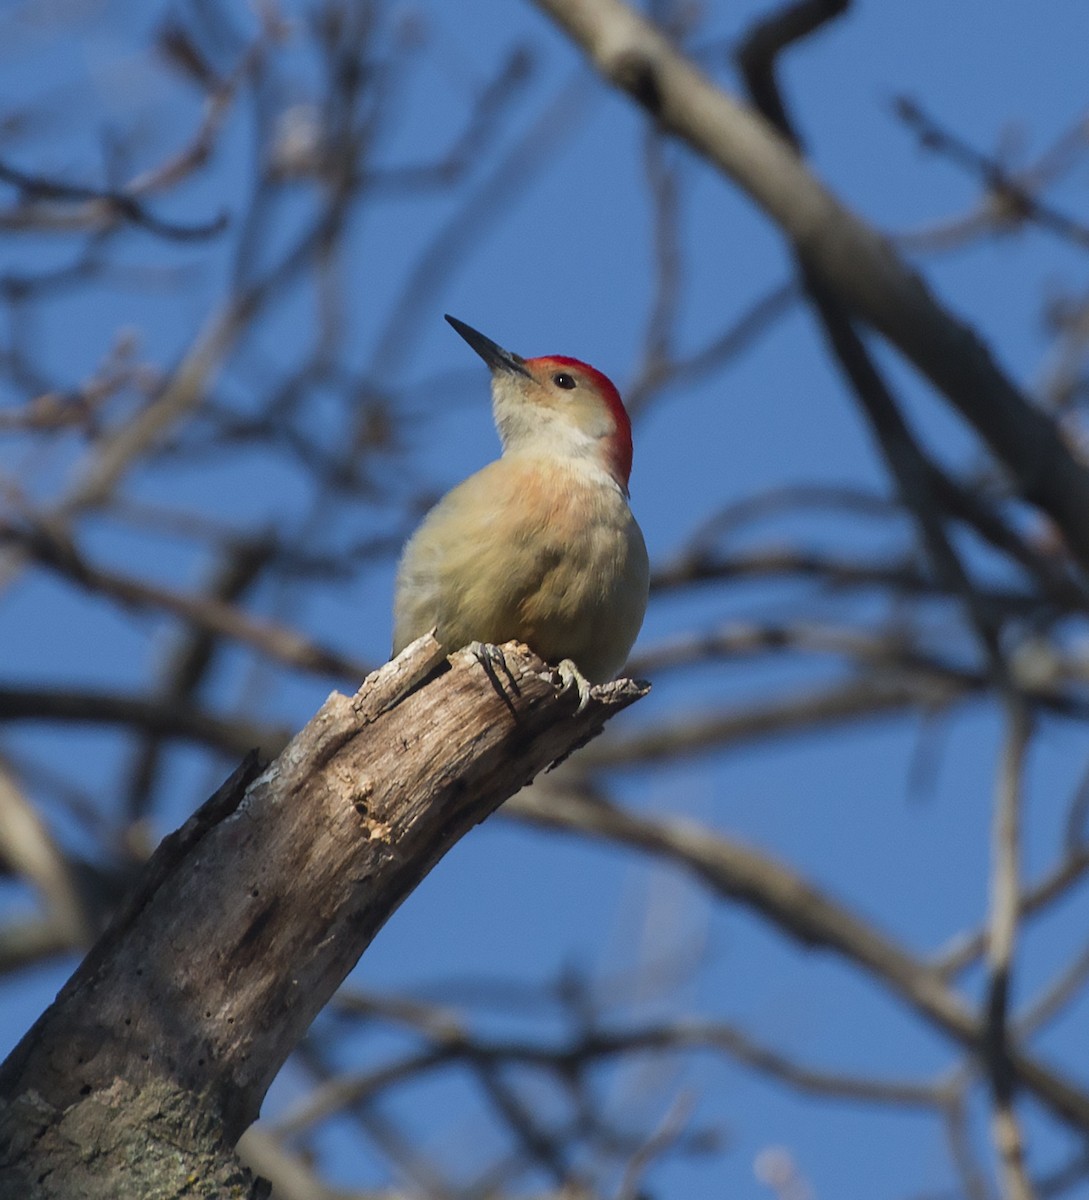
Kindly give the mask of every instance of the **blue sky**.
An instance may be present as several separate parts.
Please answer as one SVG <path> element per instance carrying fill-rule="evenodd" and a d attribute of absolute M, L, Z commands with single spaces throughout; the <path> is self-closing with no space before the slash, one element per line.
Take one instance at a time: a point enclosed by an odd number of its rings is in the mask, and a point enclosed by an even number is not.
<path fill-rule="evenodd" d="M 440 318 L 449 311 L 521 354 L 566 353 L 590 360 L 623 387 L 635 376 L 650 301 L 653 269 L 639 117 L 626 102 L 592 84 L 574 52 L 531 5 L 481 1 L 463 9 L 427 0 L 397 11 L 427 30 L 377 154 L 387 164 L 428 160 L 458 132 L 469 99 L 514 45 L 529 43 L 536 66 L 498 142 L 506 154 L 566 88 L 581 89 L 557 131 L 520 158 L 516 184 L 467 240 L 403 349 L 375 370 L 374 351 L 421 247 L 475 195 L 488 196 L 489 159 L 456 192 L 372 206 L 343 241 L 344 360 L 399 398 L 398 441 L 370 466 L 389 502 L 326 508 L 312 538 L 323 549 L 405 525 L 405 505 L 424 486 L 439 493 L 496 455 L 483 368 Z M 747 913 L 717 903 L 673 870 L 494 819 L 453 850 L 383 930 L 356 973 L 360 985 L 389 991 L 498 976 L 538 990 L 564 966 L 598 981 L 640 965 L 677 939 L 699 966 L 673 993 L 631 1012 L 726 1019 L 814 1066 L 911 1078 L 931 1077 L 953 1061 L 948 1046 L 850 968 L 791 946 Z M 917 717 L 738 749 L 617 777 L 615 793 L 637 809 L 688 816 L 775 853 L 922 953 L 982 919 L 986 902 L 991 792 L 1001 727 L 982 705 L 946 723 L 930 784 L 917 793 L 906 784 L 921 743 Z M 1089 9 L 1075 0 L 1028 6 L 999 2 L 884 4 L 871 0 L 788 56 L 782 78 L 816 170 L 837 194 L 880 229 L 898 234 L 971 211 L 978 183 L 920 146 L 892 112 L 892 98 L 906 93 L 969 144 L 990 153 L 1013 131 L 1030 159 L 1084 114 Z M 655 562 L 666 562 L 715 509 L 773 485 L 826 482 L 889 490 L 876 451 L 806 312 L 798 306 L 713 379 L 666 392 L 636 423 L 632 500 Z M 648 1181 L 655 1195 L 764 1196 L 752 1165 L 762 1147 L 786 1145 L 818 1197 L 852 1200 L 947 1188 L 952 1178 L 936 1121 L 796 1097 L 723 1060 L 692 1060 L 647 1101 L 637 1070 L 605 1075 L 601 1094 L 652 1128 L 677 1092 L 692 1096 L 694 1125 L 725 1130 L 720 1153 L 655 1166 Z M 143 151 L 150 159 L 193 126 L 195 97 L 147 59 L 143 47 L 169 6 L 110 0 L 77 8 L 74 27 L 54 4 L 0 3 L 0 93 L 0 114 L 44 106 L 53 116 L 0 148 L 0 155 L 28 169 L 96 180 L 109 133 L 160 130 Z M 37 329 L 42 359 L 59 380 L 80 381 L 104 358 L 119 326 L 139 330 L 140 358 L 167 368 L 223 298 L 228 272 L 222 245 L 169 246 L 133 232 L 117 248 L 129 269 L 176 269 L 154 286 L 79 291 L 42 309 Z M 167 643 L 157 623 L 75 595 L 42 576 L 26 576 L 0 596 L 0 642 L 8 681 L 138 688 Z M 1030 389 L 1040 376 L 1049 343 L 1040 316 L 1045 294 L 1085 288 L 1085 253 L 1032 228 L 918 263 L 945 304 L 977 326 L 1013 377 Z M 677 349 L 698 347 L 791 272 L 780 236 L 740 193 L 681 148 L 668 149 L 679 170 L 684 285 Z M 306 528 L 312 497 L 294 468 L 275 454 L 222 454 L 213 461 L 133 475 L 129 496 L 215 515 L 239 527 Z M 323 640 L 373 663 L 388 653 L 392 558 L 309 600 L 292 618 Z M 1088 740 L 1080 725 L 1045 723 L 1031 757 L 1026 872 L 1031 879 L 1054 860 L 1068 799 L 1084 767 Z M 300 358 L 314 324 L 314 291 L 301 286 L 234 352 L 216 379 L 217 396 L 242 410 L 261 404 L 263 386 Z M 653 696 L 621 719 L 629 729 L 775 688 L 816 667 L 724 665 L 657 679 Z M 795 592 L 752 582 L 653 603 L 639 646 L 716 624 L 795 611 Z M 164 216 L 193 221 L 243 211 L 250 184 L 252 115 L 245 108 L 228 124 L 211 170 L 157 206 Z M 89 520 L 81 535 L 100 561 L 182 587 L 196 587 L 208 564 L 201 549 L 107 520 Z M 209 699 L 227 708 L 253 699 L 262 718 L 301 725 L 329 691 L 330 681 L 263 671 L 238 654 L 218 671 Z M 15 729 L 3 745 L 51 759 L 86 759 L 85 787 L 111 812 L 124 755 L 100 731 Z M 435 1152 L 464 1156 L 477 1119 L 466 1091 L 450 1084 L 398 1096 L 395 1112 Z M 912 370 L 878 347 L 906 409 L 941 462 L 971 462 L 975 443 Z M 758 524 L 739 543 L 792 538 L 860 550 L 902 545 L 904 525 L 819 518 Z M 82 446 L 63 441 L 43 453 L 14 439 L 0 450 L 0 467 L 31 479 L 34 497 L 48 500 L 80 469 Z M 1026 938 L 1026 975 L 1038 985 L 1078 946 L 1085 900 L 1080 894 Z M 12 1045 L 67 975 L 70 963 L 3 983 L 0 1040 Z M 725 86 L 738 88 L 726 52 L 764 5 L 708 3 L 698 40 Z M 165 833 L 202 800 L 220 767 L 178 750 L 154 832 Z M 0 269 L 37 271 L 72 257 L 63 237 L 3 237 Z M 380 1166 L 344 1129 L 328 1138 L 330 1175 L 343 1185 L 378 1182 Z M 1086 1079 L 1082 1001 L 1041 1043 L 1071 1075 Z M 340 407 L 317 396 L 308 411 L 309 433 L 332 447 L 346 435 Z M 1038 1166 L 1061 1161 L 1067 1142 L 1026 1107 Z M 1056 208 L 1085 213 L 1085 164 L 1048 194 Z M 351 1038 L 342 1048 L 349 1065 L 378 1061 L 396 1042 Z M 288 51 L 287 86 L 306 94 L 314 63 Z M 303 214 L 293 200 L 276 215 L 269 254 Z M 300 1081 L 289 1073 L 269 1096 L 272 1114 L 296 1099 Z M 481 1029 L 527 1028 L 531 1018 L 479 1012 Z M 254 603 L 271 614 L 293 597 L 265 590 Z"/>

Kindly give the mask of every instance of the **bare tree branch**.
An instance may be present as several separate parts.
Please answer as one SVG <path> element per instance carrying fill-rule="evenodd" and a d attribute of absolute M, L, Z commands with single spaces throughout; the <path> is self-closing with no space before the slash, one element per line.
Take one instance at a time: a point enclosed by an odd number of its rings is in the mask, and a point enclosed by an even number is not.
<path fill-rule="evenodd" d="M 778 862 L 750 848 L 684 821 L 647 820 L 599 800 L 589 800 L 570 791 L 550 791 L 546 797 L 539 788 L 536 794 L 524 793 L 507 805 L 504 812 L 546 827 L 573 831 L 625 844 L 674 862 L 693 873 L 713 891 L 752 908 L 802 945 L 833 950 L 858 967 L 971 1054 L 978 1052 L 985 1029 L 962 999 L 929 967 L 875 927 Z M 1076 1129 L 1089 1130 L 1089 1093 L 1024 1053 L 1011 1048 L 1011 1060 L 1018 1080 L 1055 1114 Z"/>
<path fill-rule="evenodd" d="M 529 779 L 599 731 L 607 718 L 646 693 L 628 680 L 596 688 L 588 708 L 575 715 L 577 696 L 556 691 L 553 672 L 516 642 L 505 646 L 512 694 L 501 694 L 468 650 L 446 662 L 435 639 L 425 636 L 367 680 L 353 699 L 335 693 L 278 759 L 262 772 L 252 756 L 188 823 L 160 847 L 132 896 L 55 1002 L 0 1069 L 0 1156 L 13 1176 L 41 1197 L 145 1195 L 152 1178 L 191 1178 L 193 1170 L 224 1187 L 240 1186 L 244 1178 L 231 1147 L 256 1116 L 265 1092 L 286 1057 L 384 922 L 448 848 Z M 99 1121 L 114 1112 L 112 1151 L 102 1146 L 91 1172 L 61 1131 L 78 1110 Z M 252 1182 L 240 1194 L 259 1195 Z"/>
<path fill-rule="evenodd" d="M 535 0 L 585 50 L 605 79 L 630 95 L 657 122 L 680 137 L 742 187 L 782 229 L 815 277 L 862 319 L 890 340 L 954 405 L 988 443 L 1013 476 L 1018 491 L 1052 517 L 1083 567 L 1089 567 L 1089 535 L 1083 515 L 1089 508 L 1089 473 L 1071 456 L 1051 418 L 1032 406 L 1001 370 L 977 334 L 941 307 L 920 278 L 903 265 L 888 242 L 843 206 L 806 168 L 792 148 L 765 122 L 710 81 L 645 19 L 620 0 Z"/>

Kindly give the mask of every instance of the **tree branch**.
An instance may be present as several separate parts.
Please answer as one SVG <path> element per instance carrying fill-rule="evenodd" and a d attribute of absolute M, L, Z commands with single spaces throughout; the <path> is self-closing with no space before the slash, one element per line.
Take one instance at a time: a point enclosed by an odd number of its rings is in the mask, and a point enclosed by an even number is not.
<path fill-rule="evenodd" d="M 1074 460 L 1051 417 L 1031 405 L 999 367 L 977 333 L 942 307 L 920 278 L 903 263 L 889 242 L 841 203 L 810 172 L 792 146 L 769 123 L 713 83 L 653 25 L 620 0 L 535 0 L 587 53 L 603 77 L 630 96 L 662 127 L 676 134 L 743 189 L 778 224 L 812 274 L 854 313 L 893 343 L 948 399 L 979 433 L 1012 474 L 1018 492 L 1046 512 L 1061 529 L 1073 554 L 1089 568 L 1089 529 L 1083 514 L 1089 510 L 1089 473 Z"/>
<path fill-rule="evenodd" d="M 233 1154 L 234 1143 L 256 1116 L 269 1084 L 297 1042 L 388 917 L 456 841 L 538 773 L 599 732 L 607 719 L 645 694 L 647 687 L 625 680 L 594 689 L 588 709 L 576 715 L 577 696 L 557 690 L 545 664 L 516 642 L 504 647 L 511 676 L 501 694 L 468 650 L 446 659 L 429 636 L 369 677 L 354 698 L 335 693 L 272 765 L 262 771 L 253 754 L 190 820 L 160 846 L 132 896 L 61 993 L 0 1069 L 0 1163 L 36 1198 L 181 1196 L 185 1179 L 200 1178 L 204 1195 L 262 1195 Z M 88 1121 L 111 1132 L 97 1141 L 93 1167 L 79 1151 L 74 1126 Z"/>
<path fill-rule="evenodd" d="M 981 1052 L 985 1028 L 959 994 L 947 986 L 939 974 L 893 939 L 776 860 L 734 840 L 715 835 L 690 821 L 648 820 L 605 802 L 588 799 L 575 791 L 552 788 L 545 794 L 522 794 L 504 813 L 543 827 L 576 832 L 645 851 L 689 871 L 714 892 L 752 909 L 803 946 L 833 951 L 864 972 L 973 1056 Z M 1015 1077 L 1046 1107 L 1077 1131 L 1089 1131 L 1089 1095 L 1075 1083 L 1014 1046 L 1008 1050 Z"/>

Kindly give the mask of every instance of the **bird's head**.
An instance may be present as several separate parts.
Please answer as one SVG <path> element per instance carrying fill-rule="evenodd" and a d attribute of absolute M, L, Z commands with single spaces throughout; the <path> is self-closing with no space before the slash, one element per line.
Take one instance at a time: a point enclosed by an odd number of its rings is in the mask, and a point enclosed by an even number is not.
<path fill-rule="evenodd" d="M 632 463 L 631 424 L 617 389 L 604 374 L 580 360 L 564 356 L 548 356 L 526 359 L 501 347 L 456 318 L 446 316 L 448 322 L 484 360 L 492 372 L 493 415 L 505 452 L 539 451 L 550 456 L 580 458 L 598 462 L 626 492 Z"/>

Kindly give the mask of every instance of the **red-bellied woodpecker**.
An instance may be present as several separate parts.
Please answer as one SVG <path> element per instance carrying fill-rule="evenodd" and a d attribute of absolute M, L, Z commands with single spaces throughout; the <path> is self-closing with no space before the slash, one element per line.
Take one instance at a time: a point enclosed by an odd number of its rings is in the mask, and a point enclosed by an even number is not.
<path fill-rule="evenodd" d="M 491 369 L 493 413 L 502 444 L 502 456 L 450 491 L 431 511 L 405 547 L 398 571 L 394 607 L 394 654 L 431 629 L 448 652 L 472 643 L 479 654 L 483 645 L 521 640 L 548 662 L 559 666 L 563 681 L 576 684 L 584 707 L 591 683 L 607 682 L 621 670 L 642 623 L 648 597 L 648 561 L 643 537 L 627 502 L 632 446 L 630 421 L 616 388 L 601 372 L 576 359 L 558 356 L 525 359 L 502 348 L 461 321 L 445 318 Z"/>

